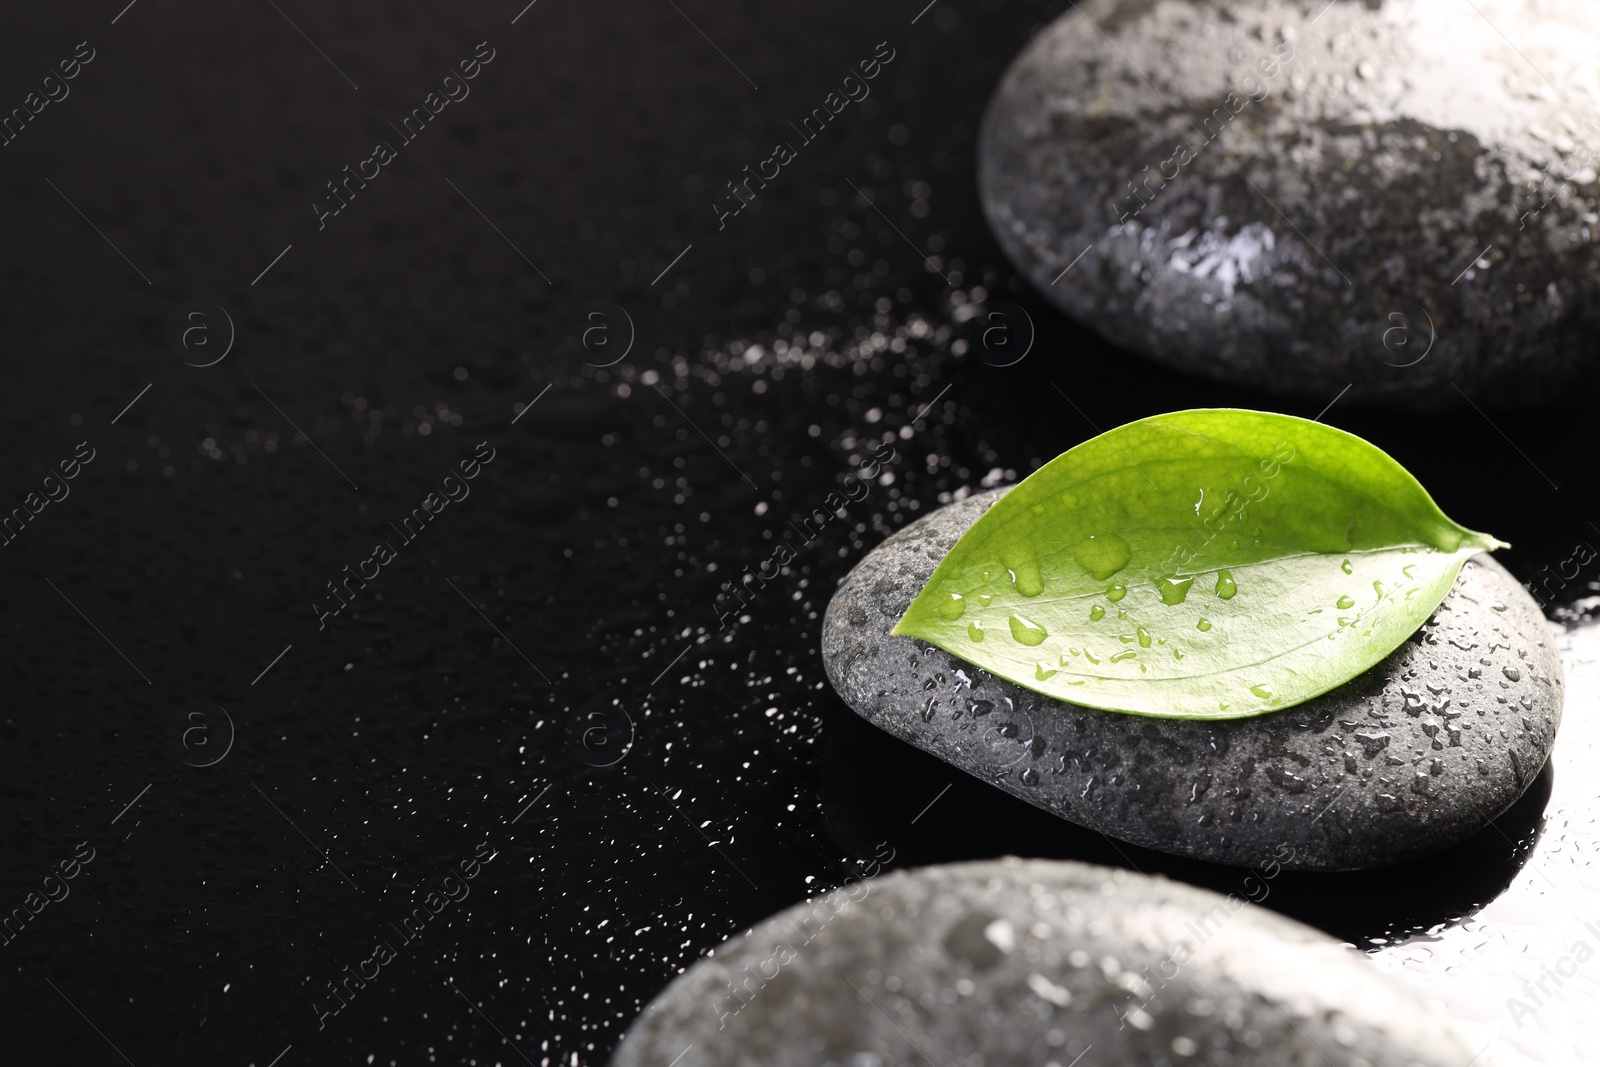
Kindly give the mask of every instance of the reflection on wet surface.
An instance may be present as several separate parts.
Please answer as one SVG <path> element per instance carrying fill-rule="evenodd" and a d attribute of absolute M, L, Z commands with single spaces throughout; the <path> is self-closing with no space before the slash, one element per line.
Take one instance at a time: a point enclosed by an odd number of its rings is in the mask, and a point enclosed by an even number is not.
<path fill-rule="evenodd" d="M 904 819 L 896 860 L 911 867 L 1005 854 L 1088 861 L 1161 875 L 1254 900 L 1361 948 L 1379 965 L 1412 983 L 1458 1023 L 1483 1065 L 1600 1063 L 1600 1043 L 1592 1024 L 1592 1008 L 1600 999 L 1600 873 L 1600 822 L 1594 810 L 1600 767 L 1600 625 L 1589 624 L 1560 636 L 1568 689 L 1563 722 L 1553 757 L 1520 801 L 1482 832 L 1435 856 L 1393 867 L 1334 875 L 1284 871 L 1264 880 L 1259 873 L 1186 860 L 1121 843 L 1054 818 L 889 737 L 842 708 L 829 721 L 822 765 L 824 808 L 829 836 L 844 854 L 866 856 L 885 825 Z"/>

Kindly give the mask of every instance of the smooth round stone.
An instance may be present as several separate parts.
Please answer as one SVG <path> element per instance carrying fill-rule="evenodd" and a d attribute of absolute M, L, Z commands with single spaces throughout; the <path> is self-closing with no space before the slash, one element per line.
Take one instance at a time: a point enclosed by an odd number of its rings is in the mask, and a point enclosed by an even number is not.
<path fill-rule="evenodd" d="M 1584 0 L 1103 0 L 1085 0 L 1040 33 L 1011 65 L 989 107 L 980 139 L 980 185 L 987 217 L 1009 257 L 1056 305 L 1116 343 L 1189 372 L 1325 402 L 1354 382 L 1352 397 L 1417 407 L 1464 406 L 1455 386 L 1485 403 L 1524 404 L 1554 399 L 1577 380 L 1593 380 L 1599 309 L 1600 7 Z"/>
<path fill-rule="evenodd" d="M 1005 859 L 896 872 L 790 908 L 725 944 L 675 980 L 631 1026 L 612 1061 L 615 1067 L 758 1065 L 765 1067 L 923 1067 L 927 1064 L 998 1065 L 1165 1064 L 1465 1067 L 1470 1055 L 1423 1001 L 1336 940 L 1250 903 L 1161 879 L 1076 863 Z"/>
<path fill-rule="evenodd" d="M 840 584 L 823 619 L 822 654 L 829 679 L 845 701 L 869 722 L 968 773 L 1070 821 L 1125 841 L 1178 855 L 1243 867 L 1277 861 L 1292 869 L 1345 870 L 1387 865 L 1440 849 L 1472 835 L 1508 809 L 1539 774 L 1551 749 L 1562 709 L 1562 667 L 1549 627 L 1532 598 L 1501 566 L 1482 554 L 1470 560 L 1431 619 L 1394 653 L 1354 680 L 1304 704 L 1252 718 L 1221 721 L 1162 719 L 1092 709 L 1053 699 L 1003 680 L 918 639 L 891 635 L 892 628 L 961 534 L 1007 490 L 998 488 L 939 509 L 899 531 L 865 557 Z"/>

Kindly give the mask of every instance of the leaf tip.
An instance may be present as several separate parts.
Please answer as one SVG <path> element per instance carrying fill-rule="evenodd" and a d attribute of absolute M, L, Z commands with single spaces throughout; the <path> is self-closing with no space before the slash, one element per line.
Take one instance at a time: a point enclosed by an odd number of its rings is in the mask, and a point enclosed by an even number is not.
<path fill-rule="evenodd" d="M 1511 547 L 1510 543 L 1502 541 L 1488 534 L 1473 532 L 1465 539 L 1468 544 L 1484 552 L 1492 552 L 1502 549 L 1506 549 Z"/>

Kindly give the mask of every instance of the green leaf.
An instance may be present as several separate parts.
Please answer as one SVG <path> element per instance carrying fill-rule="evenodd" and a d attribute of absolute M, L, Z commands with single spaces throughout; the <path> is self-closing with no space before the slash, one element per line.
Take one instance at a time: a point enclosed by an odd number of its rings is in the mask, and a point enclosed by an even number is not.
<path fill-rule="evenodd" d="M 1195 719 L 1243 718 L 1289 707 L 1335 688 L 1382 660 L 1421 626 L 1448 592 L 1467 557 L 1505 545 L 1448 520 L 1414 477 L 1378 447 L 1337 429 L 1291 416 L 1234 409 L 1202 409 L 1144 419 L 1104 433 L 1055 458 L 1000 499 L 958 540 L 893 631 L 925 640 L 997 676 L 1073 704 L 1150 716 Z"/>

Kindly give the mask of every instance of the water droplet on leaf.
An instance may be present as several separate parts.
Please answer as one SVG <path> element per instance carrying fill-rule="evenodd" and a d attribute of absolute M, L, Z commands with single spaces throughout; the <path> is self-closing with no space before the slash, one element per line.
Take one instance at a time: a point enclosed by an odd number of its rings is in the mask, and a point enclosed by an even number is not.
<path fill-rule="evenodd" d="M 1223 569 L 1218 571 L 1215 593 L 1220 598 L 1226 600 L 1233 598 L 1237 591 L 1237 585 L 1229 570 Z"/>
<path fill-rule="evenodd" d="M 1167 576 L 1156 579 L 1154 584 L 1163 602 L 1168 605 L 1175 605 L 1183 603 L 1194 580 L 1194 576 Z"/>
<path fill-rule="evenodd" d="M 1124 568 L 1131 559 L 1131 548 L 1124 539 L 1113 533 L 1092 535 L 1072 548 L 1074 559 L 1097 580 L 1105 580 Z"/>
<path fill-rule="evenodd" d="M 1044 628 L 1020 615 L 1012 614 L 1008 621 L 1011 634 L 1014 640 L 1027 646 L 1036 646 L 1042 643 L 1049 634 Z"/>

